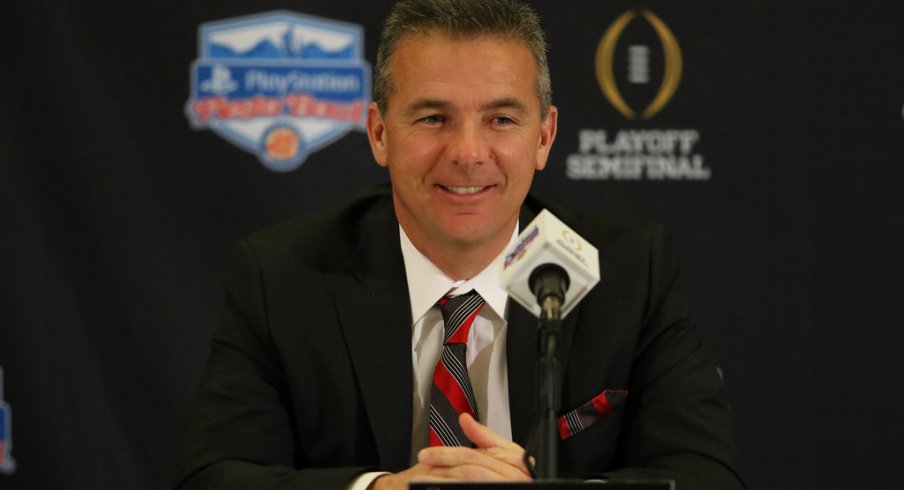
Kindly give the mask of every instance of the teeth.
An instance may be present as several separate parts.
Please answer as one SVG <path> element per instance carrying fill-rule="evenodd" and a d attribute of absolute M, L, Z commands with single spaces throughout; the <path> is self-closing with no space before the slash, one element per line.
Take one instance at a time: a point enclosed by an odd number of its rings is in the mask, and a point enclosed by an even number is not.
<path fill-rule="evenodd" d="M 467 194 L 475 193 L 480 191 L 484 189 L 484 186 L 465 187 L 445 186 L 445 188 L 454 193 L 462 195 Z"/>

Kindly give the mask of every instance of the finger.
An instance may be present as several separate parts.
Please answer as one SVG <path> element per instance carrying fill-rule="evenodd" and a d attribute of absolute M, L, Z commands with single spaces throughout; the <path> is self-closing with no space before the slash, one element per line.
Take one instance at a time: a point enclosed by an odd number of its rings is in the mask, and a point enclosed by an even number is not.
<path fill-rule="evenodd" d="M 450 467 L 465 464 L 472 464 L 485 459 L 492 459 L 492 457 L 486 454 L 480 454 L 476 449 L 460 446 L 450 446 L 446 447 L 433 447 L 421 449 L 418 454 L 418 464 L 432 467 Z"/>
<path fill-rule="evenodd" d="M 459 422 L 466 437 L 479 448 L 500 447 L 506 448 L 519 447 L 518 445 L 496 433 L 487 427 L 479 423 L 469 413 L 462 413 L 459 418 Z"/>
<path fill-rule="evenodd" d="M 418 455 L 419 463 L 428 466 L 438 471 L 429 472 L 433 474 L 442 475 L 442 471 L 447 471 L 453 468 L 464 466 L 475 466 L 482 467 L 505 479 L 520 479 L 528 474 L 522 465 L 509 463 L 517 458 L 506 455 L 507 460 L 497 458 L 485 451 L 464 447 L 435 447 L 422 449 Z"/>
<path fill-rule="evenodd" d="M 531 473 L 524 463 L 524 450 L 519 447 L 516 449 L 493 447 L 492 448 L 478 449 L 478 451 L 483 452 L 488 455 L 505 463 L 517 468 L 527 476 Z"/>
<path fill-rule="evenodd" d="M 412 483 L 436 482 L 445 481 L 451 481 L 455 479 L 449 478 L 437 475 L 429 474 L 423 474 L 415 477 L 409 480 Z"/>
<path fill-rule="evenodd" d="M 478 464 L 465 464 L 451 467 L 435 467 L 430 470 L 429 475 L 451 480 L 480 481 L 526 481 L 530 480 L 529 476 L 525 475 L 519 471 L 512 471 L 511 467 L 507 465 L 498 466 L 493 468 Z"/>

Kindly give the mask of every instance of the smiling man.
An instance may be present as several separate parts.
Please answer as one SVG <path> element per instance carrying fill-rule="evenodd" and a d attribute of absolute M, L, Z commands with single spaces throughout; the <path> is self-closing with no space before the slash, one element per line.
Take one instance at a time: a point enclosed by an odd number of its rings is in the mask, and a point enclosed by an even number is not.
<path fill-rule="evenodd" d="M 225 282 L 227 302 L 222 324 L 216 332 L 201 387 L 191 411 L 179 476 L 179 488 L 267 488 L 404 489 L 412 479 L 531 480 L 523 449 L 534 421 L 536 319 L 509 298 L 499 283 L 500 254 L 524 225 L 546 206 L 529 194 L 534 173 L 545 167 L 556 132 L 558 112 L 552 104 L 544 37 L 534 12 L 512 0 L 410 0 L 397 3 L 385 25 L 375 68 L 375 102 L 369 107 L 367 129 L 374 160 L 388 169 L 391 187 L 372 191 L 337 212 L 304 217 L 258 232 L 236 244 Z M 650 477 L 675 479 L 679 489 L 743 489 L 735 467 L 736 449 L 719 376 L 695 334 L 690 312 L 678 292 L 678 265 L 663 228 L 596 215 L 579 216 L 553 211 L 599 249 L 602 281 L 564 321 L 559 350 L 562 373 L 559 474 L 566 478 L 603 479 Z"/>
<path fill-rule="evenodd" d="M 399 223 L 416 248 L 453 279 L 468 279 L 487 266 L 509 242 L 535 171 L 544 169 L 556 129 L 557 108 L 544 106 L 537 90 L 537 63 L 525 42 L 498 34 L 468 36 L 439 31 L 407 36 L 398 43 L 389 63 L 392 91 L 369 108 L 368 133 L 377 163 L 389 168 L 393 189 L 394 206 Z"/>

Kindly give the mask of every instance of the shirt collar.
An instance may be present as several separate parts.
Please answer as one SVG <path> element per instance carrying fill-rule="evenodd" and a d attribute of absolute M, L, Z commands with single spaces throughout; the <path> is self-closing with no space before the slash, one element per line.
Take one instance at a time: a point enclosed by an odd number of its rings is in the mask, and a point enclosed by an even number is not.
<path fill-rule="evenodd" d="M 500 319 L 505 319 L 505 311 L 508 294 L 498 281 L 502 265 L 502 254 L 471 279 L 454 281 L 444 273 L 414 246 L 400 225 L 399 227 L 400 241 L 406 273 L 411 307 L 412 320 L 415 324 L 422 316 L 434 306 L 439 299 L 448 293 L 456 295 L 465 293 L 473 289 L 479 293 L 486 303 Z M 513 234 L 505 250 L 517 239 L 519 227 L 516 223 Z"/>

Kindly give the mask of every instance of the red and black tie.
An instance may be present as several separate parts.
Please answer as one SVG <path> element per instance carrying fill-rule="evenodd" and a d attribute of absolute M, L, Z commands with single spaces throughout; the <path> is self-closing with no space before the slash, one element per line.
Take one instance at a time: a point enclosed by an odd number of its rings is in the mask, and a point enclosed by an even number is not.
<path fill-rule="evenodd" d="M 429 411 L 429 446 L 459 446 L 470 445 L 458 422 L 458 418 L 461 413 L 470 413 L 475 419 L 479 419 L 477 406 L 467 370 L 466 355 L 466 344 L 472 324 L 484 302 L 478 293 L 473 291 L 454 297 L 445 296 L 438 303 L 442 314 L 444 326 L 444 337 L 442 355 L 435 369 L 431 391 Z"/>

